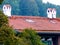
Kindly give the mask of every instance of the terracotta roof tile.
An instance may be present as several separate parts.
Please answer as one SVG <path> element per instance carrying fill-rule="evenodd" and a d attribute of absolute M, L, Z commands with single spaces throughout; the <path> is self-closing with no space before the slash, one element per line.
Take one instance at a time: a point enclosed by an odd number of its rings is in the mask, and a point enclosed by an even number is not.
<path fill-rule="evenodd" d="M 38 31 L 43 31 L 45 32 L 48 31 L 46 32 L 51 31 L 59 32 L 60 30 L 60 18 L 52 19 L 51 20 L 45 17 L 32 16 L 11 16 L 9 19 L 9 25 L 13 27 L 13 28 L 21 31 L 23 29 L 28 28 L 32 28 L 37 30 Z M 26 21 L 26 19 L 34 21 L 35 22 L 30 22 Z"/>

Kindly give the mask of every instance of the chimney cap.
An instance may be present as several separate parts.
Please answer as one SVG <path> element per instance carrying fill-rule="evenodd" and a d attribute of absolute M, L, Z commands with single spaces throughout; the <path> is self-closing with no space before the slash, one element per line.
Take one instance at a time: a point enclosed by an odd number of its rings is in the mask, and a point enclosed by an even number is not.
<path fill-rule="evenodd" d="M 48 8 L 47 10 L 52 10 L 52 8 Z"/>
<path fill-rule="evenodd" d="M 8 7 L 12 7 L 8 4 L 3 5 L 5 6 Z"/>

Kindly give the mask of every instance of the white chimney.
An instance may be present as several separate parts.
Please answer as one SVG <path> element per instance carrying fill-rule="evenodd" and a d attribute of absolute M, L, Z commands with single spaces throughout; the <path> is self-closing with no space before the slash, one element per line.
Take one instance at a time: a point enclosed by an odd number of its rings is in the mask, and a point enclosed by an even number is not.
<path fill-rule="evenodd" d="M 7 4 L 3 6 L 3 13 L 7 16 L 11 16 L 11 6 L 8 4 Z"/>
<path fill-rule="evenodd" d="M 48 8 L 47 11 L 47 17 L 53 19 L 51 18 L 56 18 L 56 9 L 54 8 Z"/>
<path fill-rule="evenodd" d="M 47 16 L 48 18 L 52 18 L 52 8 L 48 8 L 47 11 Z"/>
<path fill-rule="evenodd" d="M 52 17 L 55 18 L 56 18 L 56 10 L 57 9 L 53 8 L 52 13 Z"/>

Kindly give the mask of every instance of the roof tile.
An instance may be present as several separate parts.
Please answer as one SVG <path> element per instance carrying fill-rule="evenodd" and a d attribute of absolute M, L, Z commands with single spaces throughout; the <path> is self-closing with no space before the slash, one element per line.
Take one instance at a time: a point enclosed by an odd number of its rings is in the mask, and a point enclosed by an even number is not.
<path fill-rule="evenodd" d="M 50 20 L 49 18 L 36 16 L 11 16 L 9 19 L 9 25 L 13 27 L 13 28 L 18 30 L 19 28 L 21 30 L 27 28 L 32 28 L 37 30 L 38 31 L 60 31 L 60 18 L 52 19 Z M 27 22 L 26 19 L 30 19 L 34 21 L 33 23 L 31 22 Z"/>

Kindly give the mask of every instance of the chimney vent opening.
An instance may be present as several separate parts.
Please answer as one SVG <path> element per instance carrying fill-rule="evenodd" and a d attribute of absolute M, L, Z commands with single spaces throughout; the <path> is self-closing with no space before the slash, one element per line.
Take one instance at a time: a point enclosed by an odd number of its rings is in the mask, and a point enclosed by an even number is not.
<path fill-rule="evenodd" d="M 56 9 L 54 8 L 48 8 L 47 11 L 47 17 L 53 19 L 51 18 L 56 18 Z"/>
<path fill-rule="evenodd" d="M 3 12 L 6 16 L 10 17 L 8 16 L 11 16 L 11 6 L 9 4 L 5 4 L 4 6 L 3 4 Z"/>

